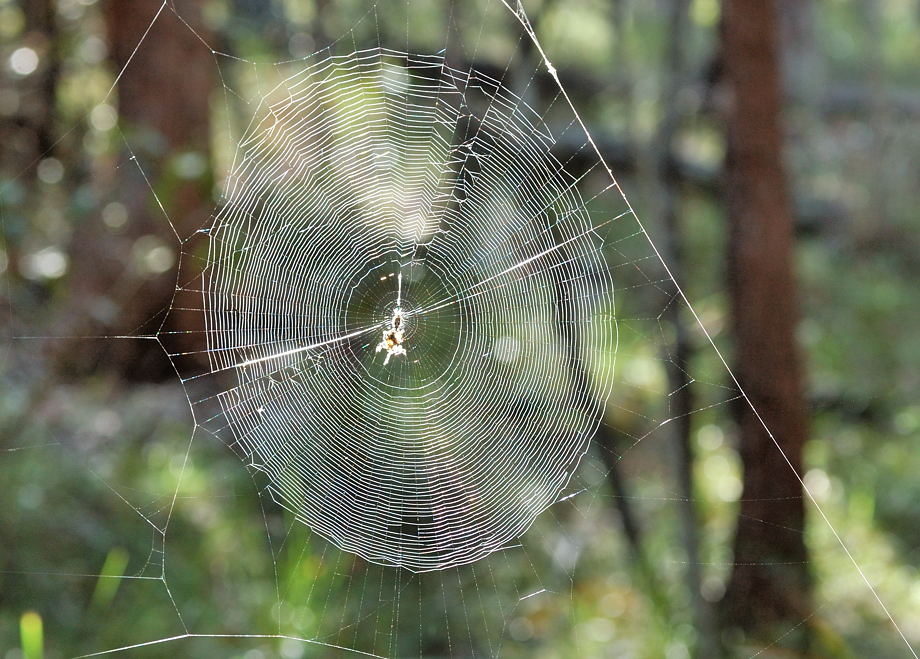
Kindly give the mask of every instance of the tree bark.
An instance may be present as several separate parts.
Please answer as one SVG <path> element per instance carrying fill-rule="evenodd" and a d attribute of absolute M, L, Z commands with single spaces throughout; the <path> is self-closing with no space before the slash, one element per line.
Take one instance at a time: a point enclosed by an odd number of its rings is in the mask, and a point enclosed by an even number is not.
<path fill-rule="evenodd" d="M 751 637 L 772 642 L 810 615 L 810 582 L 804 538 L 804 507 L 800 480 L 803 446 L 808 432 L 795 333 L 797 309 L 793 264 L 793 224 L 782 159 L 783 132 L 781 118 L 782 94 L 779 70 L 776 6 L 772 0 L 723 0 L 722 47 L 726 82 L 730 93 L 727 111 L 728 143 L 726 166 L 727 207 L 729 226 L 729 283 L 736 343 L 735 374 L 751 402 L 736 406 L 743 474 L 743 489 L 734 547 L 734 566 L 722 607 L 723 620 L 748 632 Z M 805 624 L 781 642 L 798 646 L 808 642 Z M 776 441 L 766 432 L 754 409 L 760 414 Z"/>
<path fill-rule="evenodd" d="M 212 54 L 201 40 L 210 38 L 199 17 L 204 0 L 181 3 L 181 19 L 158 0 L 109 1 L 103 6 L 113 71 L 122 73 L 117 86 L 119 124 L 128 146 L 120 167 L 100 168 L 95 180 L 102 195 L 127 207 L 127 224 L 115 232 L 101 221 L 102 212 L 76 230 L 71 251 L 74 262 L 69 299 L 75 300 L 75 308 L 69 309 L 66 335 L 151 334 L 163 328 L 176 282 L 176 263 L 166 269 L 145 267 L 144 249 L 157 244 L 171 250 L 174 260 L 181 246 L 169 223 L 183 240 L 204 224 L 212 207 L 209 150 L 210 99 L 215 86 L 216 67 Z M 139 379 L 160 379 L 175 374 L 154 341 L 112 341 L 87 348 L 85 342 L 66 348 L 60 362 L 65 373 L 80 374 L 104 365 L 115 364 L 120 374 Z"/>

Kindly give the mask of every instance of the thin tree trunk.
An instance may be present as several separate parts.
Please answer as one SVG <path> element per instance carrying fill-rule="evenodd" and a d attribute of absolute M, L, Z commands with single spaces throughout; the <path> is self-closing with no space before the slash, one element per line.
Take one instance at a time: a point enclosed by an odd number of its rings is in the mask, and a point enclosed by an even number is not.
<path fill-rule="evenodd" d="M 325 27 L 330 11 L 330 0 L 315 0 L 314 7 L 315 14 L 313 18 L 312 31 L 316 49 L 320 50 L 330 46 L 330 37 Z"/>
<path fill-rule="evenodd" d="M 670 608 L 666 595 L 646 550 L 643 531 L 634 507 L 628 480 L 622 472 L 618 450 L 622 439 L 620 433 L 602 422 L 593 440 L 607 473 L 606 479 L 610 486 L 619 520 L 630 556 L 639 573 L 639 580 L 657 615 L 664 621 L 670 618 Z M 581 355 L 581 344 L 576 329 L 585 320 L 578 317 L 568 301 L 572 299 L 568 282 L 572 276 L 563 268 L 554 272 L 554 289 L 556 308 L 560 315 L 557 320 L 561 343 L 566 352 L 568 373 L 572 387 L 579 393 L 585 407 L 584 412 L 590 415 L 598 403 Z M 534 61 L 537 56 L 531 37 L 524 32 L 509 71 L 512 86 L 523 102 L 539 112 L 543 111 L 546 101 L 541 96 L 541 90 L 533 74 L 535 64 L 538 72 L 543 65 Z M 538 32 L 541 19 L 551 12 L 557 0 L 547 0 L 538 14 L 531 16 L 531 27 Z M 553 229 L 553 236 L 557 245 L 564 240 Z"/>
<path fill-rule="evenodd" d="M 38 82 L 41 104 L 35 107 L 37 111 L 29 119 L 33 124 L 37 140 L 37 156 L 43 157 L 50 155 L 56 139 L 54 128 L 55 108 L 57 96 L 57 85 L 60 74 L 61 62 L 55 0 L 29 0 L 23 3 L 27 35 L 40 35 L 45 47 L 44 62 Z"/>
<path fill-rule="evenodd" d="M 888 108 L 885 79 L 885 66 L 883 50 L 884 40 L 884 30 L 882 8 L 877 2 L 870 2 L 861 7 L 866 26 L 865 41 L 865 58 L 867 65 L 867 87 L 870 93 L 870 101 L 868 109 L 868 125 L 870 130 L 871 140 L 867 155 L 871 168 L 870 203 L 866 213 L 857 214 L 856 231 L 857 239 L 861 241 L 872 240 L 888 222 L 890 216 L 889 203 L 890 188 L 886 174 L 887 168 L 878 165 L 885 161 L 887 148 L 886 141 L 891 118 Z"/>
<path fill-rule="evenodd" d="M 670 398 L 677 453 L 676 469 L 679 492 L 682 498 L 681 525 L 687 564 L 685 576 L 686 586 L 690 595 L 694 623 L 699 636 L 695 656 L 712 657 L 719 651 L 711 605 L 702 597 L 699 549 L 699 516 L 697 511 L 693 473 L 695 460 L 691 434 L 692 429 L 693 391 L 687 369 L 692 353 L 688 331 L 682 315 L 683 306 L 676 302 L 667 307 L 665 319 L 674 329 L 675 339 L 671 349 L 668 376 L 672 394 Z M 658 136 L 658 167 L 660 211 L 664 227 L 663 252 L 676 279 L 684 282 L 684 262 L 682 250 L 680 211 L 681 202 L 680 181 L 676 173 L 674 143 L 681 119 L 680 106 L 677 100 L 686 82 L 686 41 L 689 19 L 690 0 L 671 0 L 669 24 L 669 45 L 664 66 L 665 83 L 662 90 L 661 105 L 665 109 Z"/>
<path fill-rule="evenodd" d="M 182 239 L 204 224 L 212 207 L 209 150 L 210 99 L 215 87 L 216 66 L 212 55 L 201 39 L 211 39 L 200 20 L 204 0 L 181 3 L 181 20 L 158 0 L 108 1 L 104 8 L 113 72 L 123 72 L 116 88 L 120 127 L 128 144 L 130 159 L 118 168 L 101 169 L 96 181 L 101 191 L 112 190 L 107 199 L 123 205 L 127 211 L 127 223 L 119 231 L 110 230 L 98 216 L 77 229 L 71 251 L 74 264 L 69 299 L 74 300 L 64 334 L 154 334 L 165 321 L 176 282 L 175 265 L 179 244 L 170 222 Z M 101 364 L 114 364 L 126 376 L 142 379 L 161 379 L 173 371 L 154 341 L 111 341 L 75 350 L 68 346 L 59 361 L 64 372 L 83 373 Z M 145 260 L 157 246 L 159 262 Z"/>
<path fill-rule="evenodd" d="M 749 404 L 736 406 L 743 474 L 743 489 L 734 547 L 734 566 L 722 607 L 723 621 L 746 630 L 752 637 L 772 642 L 806 618 L 810 612 L 810 582 L 804 538 L 804 508 L 801 486 L 793 470 L 800 473 L 807 425 L 795 331 L 798 312 L 793 267 L 793 225 L 782 160 L 783 130 L 781 120 L 782 90 L 780 85 L 776 7 L 772 0 L 723 0 L 722 51 L 730 100 L 727 107 L 728 149 L 726 164 L 727 206 L 729 225 L 729 280 L 736 345 L 735 374 L 754 408 L 759 412 L 783 451 L 778 449 Z M 803 645 L 808 642 L 805 624 L 783 639 L 783 645 Z"/>
<path fill-rule="evenodd" d="M 646 550 L 643 531 L 632 505 L 633 498 L 627 480 L 621 471 L 619 447 L 621 443 L 621 433 L 611 428 L 602 421 L 593 440 L 599 456 L 607 471 L 606 478 L 610 486 L 630 556 L 638 572 L 639 580 L 655 612 L 661 620 L 670 621 L 670 604 Z M 570 301 L 574 298 L 570 289 L 570 281 L 576 276 L 565 268 L 553 269 L 553 287 L 557 316 L 556 320 L 560 344 L 565 352 L 569 383 L 578 394 L 583 410 L 578 410 L 589 416 L 593 415 L 600 402 L 597 398 L 588 373 L 585 368 L 578 331 L 585 321 Z M 557 245 L 563 241 L 554 228 L 552 232 Z"/>
<path fill-rule="evenodd" d="M 465 19 L 463 9 L 463 4 L 461 0 L 447 0 L 446 11 L 447 26 L 446 24 L 445 64 L 449 67 L 458 70 L 462 70 L 465 64 L 464 59 L 464 29 Z"/>
<path fill-rule="evenodd" d="M 54 0 L 19 0 L 25 21 L 22 36 L 22 42 L 36 48 L 41 58 L 38 70 L 16 82 L 20 98 L 24 100 L 11 115 L 0 114 L 0 169 L 5 179 L 17 179 L 24 176 L 35 176 L 36 167 L 42 158 L 54 155 L 57 88 L 60 75 L 59 31 L 56 18 L 56 4 Z M 0 250 L 0 274 L 18 283 L 22 282 L 20 249 L 13 240 L 0 242 L 0 248 L 6 248 L 5 253 Z M 6 294 L 12 294 L 12 287 L 2 287 L 0 291 L 0 303 L 7 309 L 10 303 Z M 8 322 L 12 333 L 13 315 L 4 313 L 0 322 Z"/>

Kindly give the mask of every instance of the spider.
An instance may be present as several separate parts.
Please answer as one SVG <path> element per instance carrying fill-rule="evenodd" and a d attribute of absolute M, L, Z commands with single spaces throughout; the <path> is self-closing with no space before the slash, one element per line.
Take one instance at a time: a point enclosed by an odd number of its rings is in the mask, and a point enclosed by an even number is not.
<path fill-rule="evenodd" d="M 383 330 L 382 340 L 376 347 L 376 352 L 387 351 L 387 355 L 383 365 L 386 365 L 394 355 L 406 355 L 406 350 L 402 345 L 404 338 L 403 327 L 403 313 L 401 307 L 396 307 L 391 318 L 389 326 Z"/>

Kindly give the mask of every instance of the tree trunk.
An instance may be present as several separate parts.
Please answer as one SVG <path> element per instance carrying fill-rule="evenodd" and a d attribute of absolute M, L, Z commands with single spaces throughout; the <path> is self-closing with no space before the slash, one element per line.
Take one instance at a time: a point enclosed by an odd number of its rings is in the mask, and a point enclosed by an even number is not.
<path fill-rule="evenodd" d="M 27 118 L 33 125 L 37 141 L 37 150 L 36 157 L 50 156 L 56 140 L 54 129 L 55 109 L 57 94 L 57 86 L 61 67 L 59 42 L 60 38 L 56 17 L 56 2 L 52 0 L 30 0 L 23 3 L 23 10 L 26 22 L 26 33 L 29 37 L 39 40 L 45 49 L 44 64 L 37 80 L 40 102 L 34 106 L 34 112 L 32 117 Z"/>
<path fill-rule="evenodd" d="M 792 268 L 793 226 L 782 161 L 783 130 L 781 120 L 782 90 L 780 85 L 776 6 L 770 0 L 723 0 L 722 53 L 730 100 L 727 107 L 728 149 L 726 164 L 727 205 L 729 224 L 729 280 L 736 343 L 735 374 L 753 406 L 771 430 L 775 443 L 750 405 L 738 404 L 737 412 L 744 483 L 734 550 L 735 563 L 722 608 L 724 622 L 739 626 L 755 638 L 772 642 L 810 614 L 809 577 L 804 539 L 804 507 L 800 480 L 803 446 L 808 430 L 795 337 L 797 310 L 795 285 Z M 807 643 L 804 624 L 783 640 L 783 644 Z"/>
<path fill-rule="evenodd" d="M 713 658 L 719 651 L 712 607 L 702 596 L 699 544 L 699 521 L 694 480 L 695 456 L 692 439 L 692 413 L 694 406 L 692 383 L 688 370 L 693 350 L 683 314 L 686 308 L 675 302 L 666 308 L 664 318 L 674 330 L 675 340 L 669 347 L 667 371 L 670 391 L 670 410 L 674 418 L 673 429 L 676 448 L 676 480 L 680 498 L 682 539 L 687 558 L 685 581 L 690 598 L 698 640 L 693 649 L 693 656 Z M 675 143 L 682 118 L 680 104 L 676 101 L 687 82 L 687 42 L 690 25 L 690 0 L 671 0 L 668 19 L 669 41 L 663 66 L 664 78 L 661 94 L 662 119 L 658 129 L 657 161 L 659 210 L 664 230 L 664 238 L 659 245 L 677 282 L 684 282 L 685 263 L 682 246 L 681 185 L 676 166 Z"/>
<path fill-rule="evenodd" d="M 44 158 L 54 155 L 57 89 L 60 71 L 59 31 L 56 18 L 56 3 L 52 0 L 20 0 L 19 4 L 25 20 L 22 32 L 15 39 L 36 50 L 40 57 L 39 68 L 32 74 L 15 81 L 16 94 L 11 97 L 17 99 L 15 110 L 0 113 L 0 172 L 5 182 L 11 183 L 23 177 L 35 177 L 37 164 Z M 3 223 L 7 233 L 0 242 L 0 275 L 17 284 L 0 288 L 0 303 L 9 310 L 13 288 L 22 283 L 21 266 L 21 245 L 12 239 L 14 224 L 27 223 L 26 216 L 16 220 L 7 217 Z M 3 329 L 13 333 L 13 313 L 4 313 L 0 320 L 0 326 L 9 325 Z"/>
<path fill-rule="evenodd" d="M 331 39 L 326 27 L 326 25 L 330 11 L 330 0 L 315 0 L 314 7 L 315 13 L 313 19 L 312 31 L 316 49 L 318 51 L 330 46 Z"/>
<path fill-rule="evenodd" d="M 128 146 L 130 159 L 117 168 L 101 168 L 96 177 L 99 189 L 111 191 L 107 200 L 122 205 L 127 212 L 127 223 L 115 230 L 103 222 L 105 210 L 76 230 L 72 245 L 73 271 L 69 299 L 75 300 L 65 332 L 70 335 L 151 334 L 162 328 L 176 284 L 175 260 L 180 247 L 176 234 L 185 239 L 205 223 L 212 206 L 209 149 L 210 98 L 215 86 L 216 67 L 212 54 L 192 30 L 159 0 L 108 1 L 104 8 L 113 72 L 123 72 L 117 86 L 119 121 Z M 101 364 L 114 364 L 126 376 L 142 379 L 159 379 L 174 374 L 155 341 L 109 341 L 87 347 L 85 341 L 67 349 L 60 360 L 64 371 L 79 375 Z M 199 21 L 203 0 L 181 3 L 181 17 L 206 41 L 210 37 Z"/>

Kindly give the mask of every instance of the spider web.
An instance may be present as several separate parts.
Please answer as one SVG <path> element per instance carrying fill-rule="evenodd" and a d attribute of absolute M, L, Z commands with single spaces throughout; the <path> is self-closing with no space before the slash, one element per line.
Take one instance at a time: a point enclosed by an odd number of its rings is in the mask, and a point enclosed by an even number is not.
<path fill-rule="evenodd" d="M 573 369 L 588 381 L 583 362 L 604 350 L 616 332 L 606 262 L 575 183 L 548 150 L 549 141 L 521 110 L 520 100 L 483 75 L 448 68 L 442 56 L 423 57 L 377 49 L 323 59 L 281 83 L 282 99 L 266 107 L 267 117 L 243 140 L 224 204 L 206 234 L 211 242 L 204 275 L 179 291 L 202 297 L 206 319 L 207 376 L 231 374 L 217 396 L 221 411 L 199 410 L 214 399 L 194 403 L 196 418 L 238 450 L 250 468 L 266 474 L 272 496 L 315 531 L 367 559 L 414 570 L 440 569 L 476 560 L 516 539 L 559 494 L 599 421 L 611 375 L 592 368 L 590 386 L 571 386 Z M 406 355 L 381 360 L 373 343 L 396 308 L 403 311 Z"/>
<path fill-rule="evenodd" d="M 427 28 L 443 7 L 414 1 L 339 7 L 343 35 L 305 58 L 262 64 L 216 49 L 187 24 L 214 56 L 223 86 L 228 128 L 218 138 L 233 147 L 222 196 L 209 223 L 186 236 L 163 211 L 180 244 L 177 287 L 168 318 L 186 327 L 138 337 L 159 342 L 177 371 L 194 419 L 189 443 L 163 448 L 173 480 L 134 490 L 93 469 L 94 482 L 134 517 L 150 544 L 133 573 L 57 573 L 57 579 L 92 577 L 122 582 L 120 598 L 162 620 L 162 636 L 137 640 L 116 616 L 99 626 L 87 653 L 138 652 L 181 642 L 191 656 L 227 647 L 278 647 L 286 657 L 338 650 L 373 656 L 526 656 L 538 625 L 581 655 L 637 651 L 617 644 L 614 628 L 598 623 L 614 609 L 656 607 L 632 602 L 624 584 L 607 582 L 589 624 L 576 624 L 587 575 L 612 559 L 630 560 L 608 510 L 630 494 L 607 486 L 628 470 L 656 527 L 650 535 L 676 545 L 674 527 L 686 504 L 667 485 L 655 462 L 670 460 L 675 414 L 663 365 L 683 371 L 697 406 L 690 414 L 714 426 L 730 402 L 748 403 L 732 376 L 674 361 L 667 315 L 676 306 L 697 322 L 690 331 L 728 367 L 601 157 L 520 5 L 474 2 L 434 35 Z M 230 565 L 205 612 L 192 606 L 206 577 L 208 552 L 233 554 L 233 548 L 261 547 L 264 565 Z M 233 536 L 203 551 L 205 561 L 170 556 L 170 544 L 187 547 L 237 514 L 219 498 L 255 505 Z M 479 49 L 507 30 L 520 36 L 501 71 L 477 68 Z M 404 315 L 404 354 L 386 355 L 377 350 L 398 308 Z M 265 611 L 259 630 L 240 626 L 233 609 L 251 605 L 254 596 Z M 225 493 L 203 492 L 199 476 L 210 464 L 222 464 Z M 164 2 L 153 21 L 183 20 L 181 8 Z M 681 633 L 673 633 L 661 649 L 680 653 Z M 248 127 L 238 132 L 233 115 L 247 116 Z M 730 563 L 714 550 L 714 564 L 723 571 Z M 131 165 L 145 171 L 126 139 Z M 228 466 L 225 445 L 243 462 Z M 172 403 L 162 408 L 181 419 Z"/>

